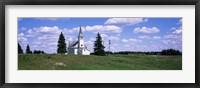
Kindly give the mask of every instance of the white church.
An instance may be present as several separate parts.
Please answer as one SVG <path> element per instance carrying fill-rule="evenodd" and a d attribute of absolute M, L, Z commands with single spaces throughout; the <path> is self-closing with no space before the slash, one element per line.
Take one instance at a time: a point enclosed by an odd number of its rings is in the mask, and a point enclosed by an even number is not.
<path fill-rule="evenodd" d="M 68 49 L 68 54 L 75 55 L 90 55 L 90 53 L 86 46 L 85 47 L 84 42 L 83 35 L 81 27 L 80 28 L 78 37 L 78 41 L 75 41 L 69 44 Z"/>

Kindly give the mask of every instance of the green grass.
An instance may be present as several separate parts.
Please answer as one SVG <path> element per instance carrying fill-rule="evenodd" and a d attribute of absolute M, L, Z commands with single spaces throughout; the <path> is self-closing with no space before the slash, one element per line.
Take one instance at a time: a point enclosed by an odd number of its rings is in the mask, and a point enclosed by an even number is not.
<path fill-rule="evenodd" d="M 35 55 L 31 55 L 21 54 L 19 55 L 18 56 L 18 69 L 21 70 L 181 70 L 182 68 L 182 57 L 180 56 L 163 56 L 145 55 L 141 56 L 137 55 L 118 55 L 100 56 L 90 55 L 86 56 L 78 55 L 50 55 L 46 54 L 40 55 L 41 54 Z"/>

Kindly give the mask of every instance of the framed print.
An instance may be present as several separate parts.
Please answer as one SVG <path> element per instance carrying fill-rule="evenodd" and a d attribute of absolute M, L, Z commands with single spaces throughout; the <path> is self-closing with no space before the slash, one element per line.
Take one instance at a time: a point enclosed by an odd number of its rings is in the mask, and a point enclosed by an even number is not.
<path fill-rule="evenodd" d="M 134 87 L 139 88 L 144 87 L 161 88 L 159 87 L 180 88 L 198 88 L 199 86 L 199 41 L 199 0 L 171 0 L 167 1 L 151 0 L 134 1 L 126 0 L 122 1 L 118 0 L 111 0 L 105 1 L 95 0 L 87 0 L 83 1 L 79 0 L 60 0 L 56 1 L 52 0 L 48 1 L 44 0 L 39 1 L 9 0 L 7 1 L 1 1 L 1 44 L 1 87 L 57 87 L 122 87 Z"/>

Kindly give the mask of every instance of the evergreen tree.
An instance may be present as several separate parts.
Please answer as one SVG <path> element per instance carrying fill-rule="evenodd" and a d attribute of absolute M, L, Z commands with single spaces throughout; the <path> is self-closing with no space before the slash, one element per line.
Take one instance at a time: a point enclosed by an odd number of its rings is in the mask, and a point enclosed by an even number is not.
<path fill-rule="evenodd" d="M 30 51 L 29 43 L 26 48 L 26 54 L 32 54 L 32 51 Z"/>
<path fill-rule="evenodd" d="M 58 45 L 57 44 L 58 49 L 57 47 L 57 53 L 58 53 L 62 54 L 67 53 L 66 47 L 65 38 L 62 32 L 61 33 L 59 36 Z"/>
<path fill-rule="evenodd" d="M 18 54 L 23 54 L 23 51 L 19 43 L 18 44 Z"/>
<path fill-rule="evenodd" d="M 96 41 L 94 43 L 94 55 L 104 56 L 105 54 L 104 48 L 105 48 L 102 43 L 102 38 L 98 32 L 96 39 Z"/>

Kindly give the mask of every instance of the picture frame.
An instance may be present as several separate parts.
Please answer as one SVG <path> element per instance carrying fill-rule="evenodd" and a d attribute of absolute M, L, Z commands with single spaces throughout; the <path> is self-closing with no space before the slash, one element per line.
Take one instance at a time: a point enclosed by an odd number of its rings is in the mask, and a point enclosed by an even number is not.
<path fill-rule="evenodd" d="M 0 2 L 1 4 L 0 8 L 1 10 L 1 14 L 0 21 L 1 19 L 0 28 L 1 33 L 0 46 L 0 53 L 1 51 L 0 58 L 0 81 L 0 86 L 3 88 L 37 88 L 35 87 L 44 88 L 66 88 L 64 87 L 72 88 L 76 87 L 79 88 L 83 87 L 88 88 L 101 88 L 99 87 L 108 88 L 112 87 L 115 88 L 125 88 L 123 87 L 130 88 L 158 88 L 162 87 L 171 88 L 196 88 L 200 87 L 200 83 L 199 76 L 200 72 L 199 66 L 200 68 L 200 59 L 199 61 L 200 54 L 198 54 L 199 50 L 200 50 L 199 46 L 200 42 L 199 39 L 200 35 L 200 25 L 198 25 L 200 20 L 200 1 L 198 0 L 167 0 L 163 1 L 159 0 L 42 0 L 38 1 L 24 0 L 3 0 Z M 5 6 L 7 5 L 162 5 L 195 5 L 195 83 L 5 83 L 5 75 L 6 77 L 5 70 L 5 58 L 6 60 L 5 53 L 5 46 L 6 48 L 5 41 L 6 37 L 5 36 L 5 17 L 6 19 L 5 10 Z"/>

